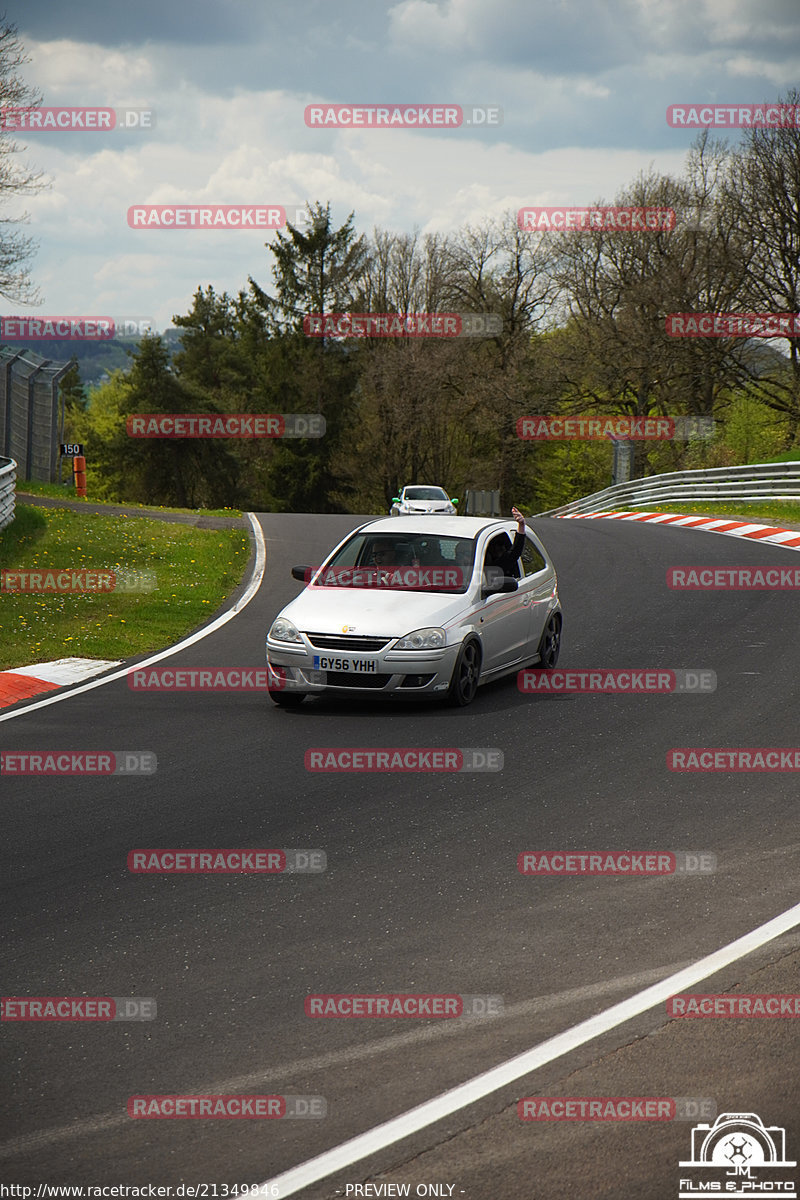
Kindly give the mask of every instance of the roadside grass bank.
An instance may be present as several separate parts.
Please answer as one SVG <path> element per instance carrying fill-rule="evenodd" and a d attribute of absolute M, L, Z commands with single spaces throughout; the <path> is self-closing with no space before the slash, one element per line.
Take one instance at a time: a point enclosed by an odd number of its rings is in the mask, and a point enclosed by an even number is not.
<path fill-rule="evenodd" d="M 72 656 L 116 660 L 166 648 L 205 622 L 240 582 L 250 557 L 249 537 L 244 529 L 205 530 L 138 517 L 111 516 L 18 504 L 14 522 L 0 533 L 0 569 L 20 571 L 100 571 L 116 573 L 114 590 L 75 593 L 2 591 L 0 598 L 0 670 Z M 152 590 L 120 590 L 126 587 Z"/>
<path fill-rule="evenodd" d="M 125 507 L 147 510 L 157 513 L 171 512 L 196 515 L 228 517 L 242 517 L 242 511 L 234 508 L 206 509 L 193 509 L 147 505 L 137 501 L 115 500 L 94 497 L 90 494 L 85 498 L 77 496 L 72 480 L 60 484 L 16 479 L 16 493 L 64 500 L 81 504 L 113 504 Z"/>

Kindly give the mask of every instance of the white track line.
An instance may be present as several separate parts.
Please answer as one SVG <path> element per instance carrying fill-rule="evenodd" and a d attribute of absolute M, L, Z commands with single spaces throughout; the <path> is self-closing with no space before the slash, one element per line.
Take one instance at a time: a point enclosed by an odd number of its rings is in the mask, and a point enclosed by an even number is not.
<path fill-rule="evenodd" d="M 279 1083 L 333 1069 L 338 1071 L 364 1061 L 372 1061 L 374 1070 L 380 1069 L 375 1060 L 382 1056 L 422 1045 L 437 1044 L 444 1040 L 472 1035 L 476 1022 L 468 1017 L 452 1021 L 433 1023 L 398 1034 L 390 1034 L 368 1042 L 294 1060 L 252 1072 L 247 1075 L 200 1081 L 186 1089 L 187 1093 L 207 1095 L 271 1092 Z M 666 971 L 674 972 L 686 965 L 682 963 L 640 972 L 553 994 L 536 997 L 505 1006 L 502 1019 L 507 1021 L 543 1013 L 577 1002 L 604 997 L 616 991 L 621 992 L 662 979 Z M 132 1120 L 125 1110 L 76 1120 L 64 1125 L 37 1131 L 0 1144 L 0 1159 L 14 1157 L 65 1141 L 74 1141 L 128 1126 Z"/>
<path fill-rule="evenodd" d="M 282 1199 L 413 1134 L 479 1100 L 668 999 L 672 995 L 696 984 L 800 923 L 799 903 L 775 918 L 677 973 L 468 1081 L 259 1185 L 259 1192 Z"/>
<path fill-rule="evenodd" d="M 256 545 L 256 559 L 252 576 L 245 591 L 235 605 L 206 626 L 174 645 L 137 664 L 137 667 L 144 668 L 173 655 L 210 635 L 238 614 L 252 599 L 260 587 L 266 564 L 266 551 L 263 532 L 253 513 L 247 513 Z M 0 716 L 0 722 L 11 720 L 31 712 L 73 697 L 126 676 L 129 670 L 127 666 L 120 670 L 99 679 L 37 701 L 14 711 Z"/>

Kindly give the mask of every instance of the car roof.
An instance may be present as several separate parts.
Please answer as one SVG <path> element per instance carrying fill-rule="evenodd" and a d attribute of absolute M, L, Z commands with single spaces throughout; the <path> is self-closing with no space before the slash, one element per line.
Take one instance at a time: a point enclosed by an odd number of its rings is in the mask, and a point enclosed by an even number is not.
<path fill-rule="evenodd" d="M 412 533 L 439 534 L 450 537 L 458 537 L 475 539 L 483 530 L 494 527 L 501 532 L 516 524 L 512 519 L 457 516 L 428 515 L 386 517 L 367 523 L 359 528 L 359 532 L 395 534 L 402 532 Z"/>
<path fill-rule="evenodd" d="M 435 488 L 441 491 L 447 491 L 441 485 L 437 485 L 429 483 L 415 483 L 411 484 L 403 485 L 402 491 L 415 487 L 424 487 Z"/>

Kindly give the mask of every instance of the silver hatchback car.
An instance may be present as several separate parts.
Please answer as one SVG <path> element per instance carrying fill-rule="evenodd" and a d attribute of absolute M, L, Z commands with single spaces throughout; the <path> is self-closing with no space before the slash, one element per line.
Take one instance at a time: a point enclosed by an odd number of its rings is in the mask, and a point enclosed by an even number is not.
<path fill-rule="evenodd" d="M 556 666 L 563 623 L 555 570 L 543 544 L 529 528 L 517 536 L 514 522 L 489 517 L 393 517 L 373 521 L 348 534 L 320 567 L 293 566 L 292 575 L 309 585 L 275 617 L 266 639 L 269 691 L 274 703 L 284 707 L 299 705 L 307 695 L 321 694 L 444 697 L 459 707 L 471 703 L 479 685 L 536 663 L 545 668 Z"/>

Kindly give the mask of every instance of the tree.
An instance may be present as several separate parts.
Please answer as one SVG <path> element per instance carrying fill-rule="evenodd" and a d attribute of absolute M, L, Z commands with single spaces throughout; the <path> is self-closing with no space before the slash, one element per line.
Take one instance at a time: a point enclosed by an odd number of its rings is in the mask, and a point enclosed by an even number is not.
<path fill-rule="evenodd" d="M 276 505 L 291 511 L 329 511 L 342 503 L 332 497 L 343 485 L 332 462 L 354 423 L 353 397 L 357 375 L 354 357 L 333 339 L 306 337 L 303 330 L 304 314 L 351 310 L 366 257 L 365 238 L 355 236 L 352 213 L 338 230 L 332 227 L 330 206 L 317 203 L 308 206 L 309 226 L 307 233 L 288 224 L 288 236 L 279 233 L 274 244 L 266 243 L 274 258 L 272 272 L 277 294 L 272 298 L 249 276 L 249 295 L 242 298 L 242 321 L 252 329 L 265 328 L 271 336 L 261 347 L 257 393 L 268 406 L 265 410 L 279 413 L 314 412 L 324 415 L 327 430 L 323 438 L 288 440 L 276 444 L 269 462 L 269 488 Z"/>
<path fill-rule="evenodd" d="M 225 293 L 218 297 L 213 288 L 209 285 L 204 292 L 199 286 L 193 297 L 192 310 L 185 316 L 173 315 L 173 324 L 182 331 L 180 338 L 182 349 L 173 356 L 173 366 L 184 381 L 189 382 L 219 401 L 232 392 L 239 394 L 251 381 L 251 373 L 246 370 L 247 359 L 239 353 L 240 325 L 236 303 Z"/>
<path fill-rule="evenodd" d="M 31 283 L 29 262 L 35 251 L 35 243 L 13 227 L 27 221 L 28 215 L 24 214 L 0 217 L 0 294 L 7 299 L 30 304 L 39 302 L 38 289 Z M 0 111 L 16 108 L 33 108 L 41 105 L 41 94 L 25 82 L 18 71 L 29 60 L 17 35 L 17 27 L 3 21 L 0 25 Z M 0 205 L 5 204 L 10 196 L 38 192 L 44 185 L 42 175 L 16 159 L 22 149 L 9 132 L 4 120 L 0 120 Z"/>
<path fill-rule="evenodd" d="M 272 272 L 278 295 L 273 299 L 266 295 L 251 278 L 249 282 L 254 294 L 280 330 L 303 333 L 303 317 L 310 312 L 317 313 L 347 311 L 357 292 L 367 253 L 365 236 L 355 237 L 352 211 L 343 226 L 336 230 L 332 228 L 330 206 L 316 202 L 307 208 L 310 226 L 307 233 L 287 223 L 288 236 L 278 233 L 275 242 L 266 244 L 275 259 Z"/>
<path fill-rule="evenodd" d="M 349 343 L 359 368 L 359 422 L 354 434 L 355 455 L 342 456 L 339 473 L 350 480 L 363 508 L 387 506 L 405 483 L 428 482 L 453 486 L 455 473 L 462 470 L 471 440 L 463 380 L 467 359 L 464 342 L 441 338 L 421 338 L 408 336 L 363 338 Z M 448 240 L 438 235 L 400 234 L 374 229 L 355 307 L 361 312 L 405 314 L 442 312 L 448 309 Z"/>
<path fill-rule="evenodd" d="M 126 417 L 138 413 L 175 413 L 214 412 L 196 390 L 179 380 L 169 366 L 169 354 L 160 337 L 147 335 L 132 354 L 133 364 L 127 373 L 116 371 L 108 383 L 92 393 L 87 412 L 74 421 L 98 474 L 104 497 L 182 507 L 219 507 L 238 503 L 238 463 L 222 439 L 189 438 L 185 439 L 137 438 L 127 435 Z"/>
<path fill-rule="evenodd" d="M 558 292 L 554 271 L 557 248 L 547 235 L 527 233 L 519 228 L 515 213 L 508 211 L 502 218 L 464 229 L 452 239 L 448 278 L 450 305 L 461 312 L 498 314 L 503 324 L 500 333 L 488 339 L 475 339 L 470 351 L 474 374 L 469 386 L 482 452 L 468 478 L 469 487 L 499 487 L 501 511 L 508 511 L 528 491 L 533 468 L 531 447 L 517 437 L 517 421 L 523 414 L 539 410 L 547 384 L 547 373 L 539 357 L 543 343 L 539 334 L 552 311 Z"/>
<path fill-rule="evenodd" d="M 724 186 L 726 201 L 749 240 L 750 248 L 740 310 L 800 314 L 800 127 L 746 130 L 742 145 L 733 152 Z M 800 433 L 800 334 L 788 335 L 788 370 L 765 374 L 759 381 L 759 390 L 766 404 L 789 417 L 789 445 L 793 444 Z M 793 89 L 778 104 L 800 105 L 800 91 Z"/>
<path fill-rule="evenodd" d="M 728 390 L 747 379 L 747 348 L 735 339 L 673 338 L 666 333 L 665 322 L 670 313 L 729 310 L 736 301 L 746 269 L 748 247 L 722 195 L 720 182 L 727 150 L 703 136 L 694 148 L 684 179 L 655 175 L 643 176 L 619 193 L 615 204 L 674 209 L 676 217 L 674 230 L 626 232 L 593 231 L 568 237 L 558 275 L 567 304 L 568 317 L 563 348 L 564 396 L 573 406 L 643 416 L 653 413 L 712 416 Z M 658 457 L 660 469 L 674 469 L 683 453 L 683 444 L 654 448 L 639 442 L 635 452 L 635 474 L 643 474 L 646 462 Z"/>

